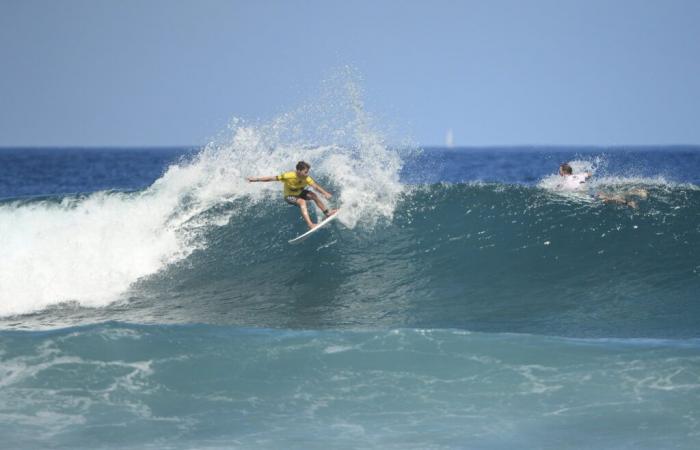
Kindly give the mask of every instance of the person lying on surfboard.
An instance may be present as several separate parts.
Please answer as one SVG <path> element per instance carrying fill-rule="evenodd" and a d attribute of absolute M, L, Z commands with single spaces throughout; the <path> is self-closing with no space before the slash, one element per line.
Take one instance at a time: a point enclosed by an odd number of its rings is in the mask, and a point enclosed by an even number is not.
<path fill-rule="evenodd" d="M 641 199 L 646 199 L 648 195 L 646 189 L 636 188 L 621 194 L 616 192 L 612 194 L 601 192 L 597 192 L 596 197 L 606 203 L 626 205 L 634 209 L 638 208 L 638 203 L 633 197 Z M 560 164 L 559 175 L 563 178 L 563 182 L 557 185 L 559 189 L 572 191 L 585 189 L 587 180 L 592 177 L 592 173 L 585 172 L 581 174 L 574 175 L 572 167 L 569 163 Z"/>
<path fill-rule="evenodd" d="M 331 198 L 333 195 L 325 190 L 309 176 L 310 164 L 304 161 L 299 161 L 296 166 L 296 170 L 283 173 L 277 176 L 251 177 L 246 178 L 250 182 L 259 182 L 280 181 L 284 183 L 284 200 L 291 205 L 296 205 L 300 207 L 302 216 L 310 229 L 315 228 L 317 224 L 311 221 L 306 204 L 306 200 L 311 200 L 316 204 L 326 217 L 333 215 L 337 210 L 327 208 L 316 193 L 312 192 L 309 187 L 315 189 L 327 199 Z"/>
<path fill-rule="evenodd" d="M 558 189 L 569 191 L 574 191 L 586 189 L 586 182 L 593 174 L 586 172 L 574 175 L 572 167 L 569 163 L 562 163 L 559 168 L 559 174 L 561 178 L 561 182 L 556 185 Z"/>

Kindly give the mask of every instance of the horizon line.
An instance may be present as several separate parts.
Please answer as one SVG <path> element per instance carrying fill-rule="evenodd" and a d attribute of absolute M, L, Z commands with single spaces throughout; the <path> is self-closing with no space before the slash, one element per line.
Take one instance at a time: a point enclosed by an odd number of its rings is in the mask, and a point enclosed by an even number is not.
<path fill-rule="evenodd" d="M 454 145 L 449 146 L 442 144 L 434 144 L 414 145 L 418 148 L 427 149 L 450 149 L 455 150 L 478 149 L 502 149 L 525 148 L 594 148 L 601 149 L 634 148 L 653 148 L 662 147 L 666 148 L 675 147 L 700 147 L 700 143 L 691 144 L 689 143 L 671 143 L 669 144 L 476 144 Z M 160 144 L 152 145 L 139 145 L 129 144 L 125 145 L 115 144 L 89 145 L 49 145 L 45 144 L 35 145 L 6 145 L 0 144 L 0 150 L 45 149 L 80 149 L 107 150 L 112 149 L 117 150 L 160 149 L 191 149 L 193 150 L 203 148 L 207 144 L 197 145 L 180 144 L 164 145 Z M 387 147 L 394 147 L 390 143 Z M 402 147 L 415 147 L 407 145 Z"/>

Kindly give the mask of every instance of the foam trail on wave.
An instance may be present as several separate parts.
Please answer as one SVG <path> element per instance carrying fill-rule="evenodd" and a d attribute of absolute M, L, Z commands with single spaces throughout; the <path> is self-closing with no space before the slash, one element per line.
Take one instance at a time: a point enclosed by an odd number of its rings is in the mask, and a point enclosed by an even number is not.
<path fill-rule="evenodd" d="M 103 306 L 118 299 L 133 283 L 187 257 L 196 249 L 206 246 L 205 231 L 213 226 L 226 225 L 231 216 L 271 198 L 281 201 L 281 186 L 277 183 L 248 183 L 244 177 L 251 175 L 272 175 L 292 169 L 297 160 L 308 160 L 312 165 L 312 175 L 323 183 L 335 194 L 334 203 L 344 209 L 340 219 L 348 228 L 361 224 L 372 227 L 382 220 L 391 220 L 402 187 L 398 180 L 402 158 L 385 144 L 381 135 L 372 130 L 370 117 L 364 112 L 357 83 L 350 77 L 342 77 L 332 81 L 319 101 L 312 102 L 265 124 L 249 124 L 239 120 L 233 120 L 227 134 L 210 143 L 190 160 L 173 165 L 147 189 L 138 193 L 97 192 L 85 197 L 65 198 L 60 201 L 10 202 L 0 206 L 0 316 L 28 313 L 68 301 L 91 307 Z"/>
<path fill-rule="evenodd" d="M 139 194 L 97 193 L 85 198 L 68 198 L 58 203 L 44 201 L 22 205 L 11 203 L 0 206 L 0 246 L 4 249 L 0 261 L 0 314 L 4 315 L 30 312 L 60 302 L 74 300 L 88 306 L 99 306 L 111 301 L 132 282 L 189 253 L 191 249 L 177 229 L 177 221 L 169 219 L 176 207 L 177 199 L 149 191 Z"/>
<path fill-rule="evenodd" d="M 593 176 L 581 187 L 580 192 L 594 193 L 601 190 L 614 192 L 618 190 L 641 187 L 648 188 L 667 189 L 671 190 L 675 188 L 696 189 L 694 185 L 687 183 L 676 183 L 661 175 L 647 176 L 640 175 L 633 170 L 626 169 L 625 173 L 619 173 L 611 168 L 605 155 L 599 155 L 584 159 L 575 159 L 567 162 L 572 168 L 574 174 L 589 173 Z M 549 191 L 567 194 L 569 190 L 561 188 L 562 178 L 557 172 L 558 166 L 553 168 L 554 173 L 542 177 L 537 184 L 538 187 Z"/>

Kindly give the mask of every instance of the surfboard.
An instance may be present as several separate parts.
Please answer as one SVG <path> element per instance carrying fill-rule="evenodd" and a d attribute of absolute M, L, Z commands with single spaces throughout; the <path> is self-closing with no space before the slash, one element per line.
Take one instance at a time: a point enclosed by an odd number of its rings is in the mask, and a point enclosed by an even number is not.
<path fill-rule="evenodd" d="M 291 244 L 295 244 L 300 242 L 306 239 L 314 233 L 323 227 L 337 218 L 339 210 L 333 214 L 317 224 L 315 228 L 309 230 L 303 234 L 293 239 L 288 241 Z"/>

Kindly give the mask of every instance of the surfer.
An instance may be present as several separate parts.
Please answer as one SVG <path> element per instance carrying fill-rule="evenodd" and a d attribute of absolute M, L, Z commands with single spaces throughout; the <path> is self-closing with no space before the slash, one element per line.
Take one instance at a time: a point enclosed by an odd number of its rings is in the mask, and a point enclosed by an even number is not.
<path fill-rule="evenodd" d="M 597 192 L 596 197 L 605 203 L 610 204 L 616 204 L 625 205 L 635 209 L 638 207 L 636 198 L 641 199 L 646 199 L 648 195 L 646 189 L 636 188 L 622 193 L 611 193 Z M 564 190 L 573 191 L 582 190 L 586 188 L 586 183 L 593 173 L 586 172 L 579 174 L 573 174 L 573 170 L 570 164 L 565 163 L 560 165 L 559 170 L 559 175 L 563 178 L 562 182 L 557 185 L 557 188 Z"/>
<path fill-rule="evenodd" d="M 299 161 L 296 166 L 296 170 L 283 173 L 276 176 L 252 177 L 246 178 L 250 182 L 261 182 L 280 181 L 284 183 L 284 200 L 291 205 L 296 205 L 300 207 L 302 216 L 310 229 L 315 228 L 317 224 L 311 221 L 306 204 L 308 199 L 313 201 L 324 214 L 328 218 L 338 210 L 327 208 L 316 193 L 312 192 L 309 188 L 312 188 L 316 190 L 327 199 L 331 198 L 332 194 L 323 189 L 319 184 L 309 176 L 310 164 L 304 161 Z"/>
<path fill-rule="evenodd" d="M 556 185 L 558 189 L 573 191 L 585 189 L 586 185 L 585 184 L 588 179 L 592 176 L 592 173 L 586 172 L 579 174 L 573 174 L 573 170 L 570 164 L 564 163 L 559 166 L 559 174 L 562 178 L 561 182 Z"/>

